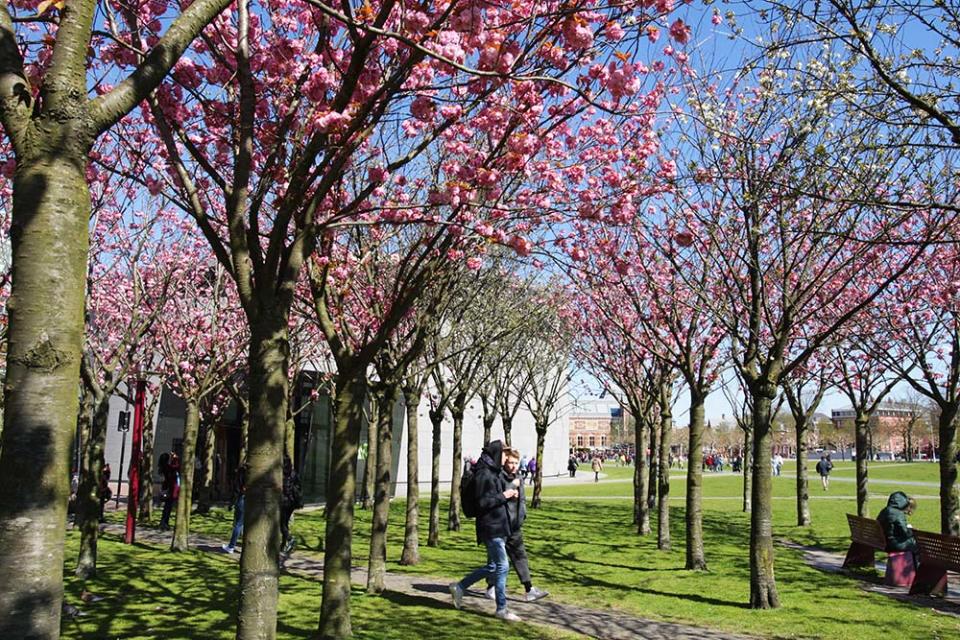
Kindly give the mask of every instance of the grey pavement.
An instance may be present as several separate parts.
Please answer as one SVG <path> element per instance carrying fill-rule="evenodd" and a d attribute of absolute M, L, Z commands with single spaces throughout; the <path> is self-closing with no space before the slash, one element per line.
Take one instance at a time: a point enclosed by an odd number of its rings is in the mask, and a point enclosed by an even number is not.
<path fill-rule="evenodd" d="M 551 596 L 533 603 L 526 602 L 517 594 L 510 594 L 507 607 L 519 616 L 524 622 L 581 634 L 599 640 L 699 640 L 707 637 L 713 640 L 750 640 L 753 636 L 732 634 L 710 629 L 649 620 L 611 609 L 595 609 L 558 601 Z M 419 603 L 439 607 L 453 607 L 452 600 L 448 587 L 451 579 L 393 573 L 388 573 L 385 582 L 388 598 L 390 593 L 402 595 Z M 322 558 L 306 553 L 296 552 L 284 561 L 283 569 L 289 574 L 322 581 Z M 463 609 L 472 613 L 492 615 L 496 606 L 479 590 L 470 590 L 463 599 Z M 140 527 L 137 532 L 137 541 L 157 545 L 168 545 L 173 533 Z M 223 554 L 220 546 L 223 541 L 191 534 L 190 545 L 198 550 Z M 366 585 L 366 569 L 359 567 L 352 567 L 353 584 Z M 114 535 L 123 536 L 123 526 L 110 524 L 101 528 Z M 227 557 L 239 561 L 239 552 Z"/>

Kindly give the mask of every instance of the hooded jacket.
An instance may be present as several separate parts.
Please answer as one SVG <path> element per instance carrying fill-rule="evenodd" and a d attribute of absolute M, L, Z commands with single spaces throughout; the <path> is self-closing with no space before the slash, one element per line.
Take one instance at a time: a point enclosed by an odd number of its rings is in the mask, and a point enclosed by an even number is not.
<path fill-rule="evenodd" d="M 496 537 L 507 538 L 512 531 L 507 506 L 507 500 L 502 494 L 508 488 L 506 479 L 502 473 L 502 455 L 503 445 L 500 440 L 490 441 L 484 449 L 477 463 L 473 485 L 479 512 L 476 521 L 477 543 L 484 543 Z"/>
<path fill-rule="evenodd" d="M 904 493 L 898 490 L 889 496 L 887 505 L 880 513 L 877 518 L 883 528 L 887 544 L 887 551 L 916 551 L 917 547 L 912 531 L 907 525 L 907 518 L 906 509 L 909 503 L 909 497 Z"/>

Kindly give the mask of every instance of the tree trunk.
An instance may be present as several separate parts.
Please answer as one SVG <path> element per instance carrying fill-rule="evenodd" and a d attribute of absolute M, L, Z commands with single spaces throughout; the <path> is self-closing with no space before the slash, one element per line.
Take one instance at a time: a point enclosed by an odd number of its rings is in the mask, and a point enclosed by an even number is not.
<path fill-rule="evenodd" d="M 659 445 L 660 421 L 651 416 L 651 418 L 648 422 L 649 434 L 648 432 L 649 463 L 648 496 L 647 501 L 648 511 L 653 510 L 656 505 L 657 494 L 658 490 L 659 464 Z"/>
<path fill-rule="evenodd" d="M 368 566 L 367 593 L 378 594 L 383 592 L 386 569 L 386 543 L 389 514 L 393 431 L 393 413 L 392 408 L 396 400 L 398 390 L 396 385 L 385 385 L 377 395 L 378 413 L 378 445 L 376 459 L 375 490 L 373 508 Z"/>
<path fill-rule="evenodd" d="M 378 435 L 380 407 L 376 397 L 371 397 L 369 403 L 370 417 L 367 423 L 367 453 L 364 468 L 361 498 L 361 509 L 368 510 L 372 508 L 378 453 Z"/>
<path fill-rule="evenodd" d="M 99 531 L 100 479 L 103 467 L 103 459 L 109 411 L 109 397 L 93 397 L 91 399 L 92 417 L 90 421 L 91 426 L 89 434 L 84 443 L 76 507 L 77 511 L 76 521 L 81 533 L 80 547 L 75 575 L 83 580 L 93 578 L 96 574 L 98 535 Z"/>
<path fill-rule="evenodd" d="M 31 145 L 30 153 L 17 159 L 11 228 L 12 268 L 7 345 L 3 445 L 0 455 L 0 585 L 0 638 L 55 638 L 59 637 L 63 584 L 64 543 L 69 487 L 71 446 L 77 424 L 79 367 L 82 352 L 84 300 L 91 198 L 85 177 L 88 144 L 83 140 L 85 133 L 48 120 Z"/>
<path fill-rule="evenodd" d="M 431 411 L 430 417 L 432 425 L 432 456 L 431 479 L 431 489 L 428 536 L 428 547 L 439 547 L 439 508 L 441 434 L 443 416 Z"/>
<path fill-rule="evenodd" d="M 452 410 L 453 426 L 453 441 L 451 487 L 448 514 L 448 531 L 459 531 L 461 527 L 460 514 L 460 490 L 463 460 L 462 449 L 462 436 L 464 416 L 464 410 L 460 405 Z"/>
<path fill-rule="evenodd" d="M 501 413 L 501 419 L 504 436 L 504 444 L 509 447 L 512 446 L 511 440 L 512 436 L 512 417 L 505 413 Z"/>
<path fill-rule="evenodd" d="M 634 490 L 634 519 L 633 524 L 637 526 L 638 534 L 643 535 L 650 533 L 649 510 L 647 500 L 649 479 L 645 453 L 647 447 L 646 438 L 647 431 L 646 422 L 646 413 L 640 407 L 639 403 L 634 400 L 628 403 L 634 418 L 635 455 L 633 480 Z"/>
<path fill-rule="evenodd" d="M 239 464 L 242 465 L 246 462 L 249 449 L 249 436 L 250 418 L 249 407 L 245 407 L 241 402 L 240 405 L 239 411 L 241 415 L 240 417 L 241 437 L 241 448 L 239 454 Z"/>
<path fill-rule="evenodd" d="M 753 460 L 753 428 L 750 426 L 744 430 L 743 463 L 742 471 L 743 479 L 743 502 L 742 511 L 745 513 L 750 513 L 752 509 L 752 492 L 753 472 L 752 468 Z"/>
<path fill-rule="evenodd" d="M 207 423 L 204 428 L 201 475 L 200 474 L 201 484 L 198 494 L 198 504 L 197 513 L 204 514 L 209 512 L 213 501 L 214 483 L 214 473 L 216 446 L 216 439 L 215 428 L 213 424 Z"/>
<path fill-rule="evenodd" d="M 146 409 L 144 413 L 144 421 L 140 470 L 141 484 L 142 489 L 139 504 L 138 524 L 148 524 L 152 516 L 153 506 L 153 491 L 154 487 L 153 474 L 153 456 L 155 444 L 155 432 L 153 418 L 160 392 L 146 404 Z"/>
<path fill-rule="evenodd" d="M 691 390 L 691 397 L 686 490 L 686 561 L 685 568 L 691 570 L 707 570 L 707 564 L 705 558 L 703 542 L 702 489 L 702 462 L 703 458 L 702 441 L 704 431 L 705 395 Z"/>
<path fill-rule="evenodd" d="M 363 408 L 366 392 L 365 370 L 355 371 L 340 371 L 336 383 L 336 417 L 333 434 L 330 476 L 327 493 L 323 592 L 318 636 L 324 640 L 338 640 L 352 636 L 350 613 L 351 575 L 351 551 L 354 516 L 353 508 L 356 497 L 356 464 L 363 419 Z"/>
<path fill-rule="evenodd" d="M 547 429 L 547 425 L 542 422 L 536 425 L 537 440 L 536 451 L 536 468 L 534 476 L 534 490 L 531 504 L 531 508 L 540 508 L 542 501 L 541 497 L 543 472 L 542 466 L 543 462 L 543 454 Z"/>
<path fill-rule="evenodd" d="M 482 417 L 483 431 L 483 446 L 485 447 L 491 441 L 492 428 L 496 417 L 494 413 L 487 413 L 485 412 Z"/>
<path fill-rule="evenodd" d="M 278 570 L 280 543 L 279 518 L 282 483 L 282 460 L 288 393 L 289 342 L 287 317 L 285 313 L 263 312 L 270 315 L 251 324 L 249 367 L 249 408 L 250 419 L 246 462 L 248 466 L 244 521 L 244 541 L 240 564 L 240 590 L 237 640 L 268 640 L 275 637 L 278 599 Z"/>
<path fill-rule="evenodd" d="M 672 412 L 670 403 L 672 388 L 672 384 L 664 384 L 661 386 L 660 415 L 659 459 L 658 516 L 658 550 L 669 551 L 671 547 L 669 497 L 670 488 L 670 467 L 669 463 L 670 449 L 670 435 L 672 431 Z"/>
<path fill-rule="evenodd" d="M 772 443 L 772 435 L 770 429 L 770 418 L 772 400 L 776 393 L 776 385 L 768 384 L 759 389 L 751 389 L 753 400 L 753 471 L 750 549 L 751 586 L 750 607 L 756 609 L 778 608 L 780 604 L 775 582 L 774 567 L 774 554 L 772 530 L 772 472 L 769 460 Z"/>
<path fill-rule="evenodd" d="M 867 504 L 868 498 L 869 434 L 869 416 L 863 411 L 858 409 L 855 418 L 855 437 L 857 454 L 856 459 L 856 478 L 857 514 L 861 517 L 869 517 Z"/>
<path fill-rule="evenodd" d="M 811 519 L 809 500 L 809 485 L 807 465 L 807 447 L 808 415 L 799 420 L 795 420 L 796 446 L 796 461 L 797 521 L 798 526 L 811 526 Z"/>
<path fill-rule="evenodd" d="M 176 507 L 176 518 L 173 538 L 171 544 L 171 552 L 187 551 L 189 547 L 188 539 L 193 495 L 193 486 L 195 473 L 196 451 L 199 429 L 200 414 L 197 400 L 192 398 L 186 398 L 186 418 L 183 436 L 183 454 L 181 460 L 181 485 Z"/>
<path fill-rule="evenodd" d="M 941 413 L 938 425 L 940 448 L 940 460 L 939 464 L 940 478 L 940 495 L 941 533 L 960 537 L 960 491 L 960 487 L 957 483 L 957 461 L 958 445 L 956 435 L 956 424 L 958 412 L 958 404 L 941 406 Z"/>
<path fill-rule="evenodd" d="M 419 512 L 419 484 L 418 466 L 419 462 L 418 439 L 418 410 L 421 398 L 419 391 L 407 390 L 404 394 L 406 406 L 407 428 L 407 484 L 404 543 L 400 561 L 400 565 L 416 565 L 419 561 L 419 528 L 418 524 Z"/>

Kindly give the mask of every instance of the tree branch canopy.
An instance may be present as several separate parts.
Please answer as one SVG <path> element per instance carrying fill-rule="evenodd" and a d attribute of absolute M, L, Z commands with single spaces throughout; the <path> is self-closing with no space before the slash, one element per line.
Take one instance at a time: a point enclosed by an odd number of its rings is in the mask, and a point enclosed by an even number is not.
<path fill-rule="evenodd" d="M 168 30 L 133 73 L 109 92 L 91 102 L 90 113 L 95 129 L 99 133 L 106 131 L 128 113 L 140 102 L 148 97 L 170 71 L 193 40 L 218 14 L 230 4 L 230 0 L 198 0 L 188 7 L 173 23 Z"/>

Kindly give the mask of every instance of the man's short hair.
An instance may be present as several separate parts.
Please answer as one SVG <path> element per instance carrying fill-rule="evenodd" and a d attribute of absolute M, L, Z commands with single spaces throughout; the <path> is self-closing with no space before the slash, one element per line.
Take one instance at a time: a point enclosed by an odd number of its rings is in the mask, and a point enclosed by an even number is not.
<path fill-rule="evenodd" d="M 507 457 L 507 458 L 519 460 L 520 454 L 518 450 L 513 448 L 504 448 L 503 452 Z"/>

